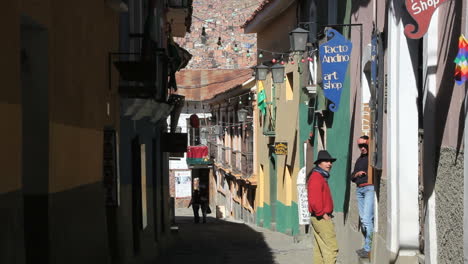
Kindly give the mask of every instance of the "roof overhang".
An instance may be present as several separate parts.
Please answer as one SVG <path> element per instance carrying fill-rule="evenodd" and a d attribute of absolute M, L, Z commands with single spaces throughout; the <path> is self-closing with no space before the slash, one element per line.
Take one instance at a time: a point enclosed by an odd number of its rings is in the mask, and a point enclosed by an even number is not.
<path fill-rule="evenodd" d="M 271 2 L 262 9 L 256 12 L 253 16 L 250 21 L 246 22 L 242 27 L 244 28 L 244 33 L 248 34 L 251 33 L 256 33 L 258 32 L 267 25 L 270 24 L 273 19 L 277 17 L 289 8 L 296 0 L 275 0 Z"/>
<path fill-rule="evenodd" d="M 217 94 L 212 98 L 204 101 L 207 103 L 210 104 L 215 104 L 223 101 L 229 98 L 231 98 L 243 93 L 249 92 L 250 91 L 252 87 L 254 87 L 256 82 L 255 78 L 250 78 L 250 79 L 246 81 L 240 85 L 235 86 L 228 90 L 221 93 Z"/>

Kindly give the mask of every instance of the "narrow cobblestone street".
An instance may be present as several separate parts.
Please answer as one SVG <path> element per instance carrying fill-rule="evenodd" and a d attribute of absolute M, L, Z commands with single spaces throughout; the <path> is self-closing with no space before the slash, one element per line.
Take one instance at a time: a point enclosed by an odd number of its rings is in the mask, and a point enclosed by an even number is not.
<path fill-rule="evenodd" d="M 230 264 L 238 263 L 247 264 L 253 263 L 258 264 L 295 264 L 310 263 L 312 258 L 312 249 L 310 241 L 303 241 L 299 243 L 294 243 L 293 238 L 284 234 L 245 224 L 231 221 L 218 220 L 213 217 L 208 217 L 206 224 L 194 224 L 191 207 L 190 209 L 176 209 L 176 220 L 179 230 L 173 247 L 163 253 L 158 259 L 157 263 L 173 264 L 180 263 L 192 263 L 217 264 L 221 263 Z"/>

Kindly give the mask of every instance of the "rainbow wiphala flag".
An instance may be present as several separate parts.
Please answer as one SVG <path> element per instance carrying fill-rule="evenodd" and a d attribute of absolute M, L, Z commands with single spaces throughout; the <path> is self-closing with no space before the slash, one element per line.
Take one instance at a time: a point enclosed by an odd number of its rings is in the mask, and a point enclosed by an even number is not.
<path fill-rule="evenodd" d="M 462 35 L 461 35 L 459 39 L 459 51 L 455 60 L 453 61 L 456 63 L 455 76 L 455 80 L 457 85 L 463 85 L 464 82 L 468 80 L 468 42 L 466 38 Z"/>

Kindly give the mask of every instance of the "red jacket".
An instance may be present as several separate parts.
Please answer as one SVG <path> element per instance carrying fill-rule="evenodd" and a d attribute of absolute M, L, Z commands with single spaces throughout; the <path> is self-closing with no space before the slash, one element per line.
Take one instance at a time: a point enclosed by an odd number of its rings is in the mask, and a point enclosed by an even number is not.
<path fill-rule="evenodd" d="M 317 216 L 321 216 L 326 213 L 330 215 L 333 211 L 333 202 L 330 189 L 328 183 L 320 173 L 314 170 L 307 183 L 308 195 L 309 212 L 313 215 Z"/>

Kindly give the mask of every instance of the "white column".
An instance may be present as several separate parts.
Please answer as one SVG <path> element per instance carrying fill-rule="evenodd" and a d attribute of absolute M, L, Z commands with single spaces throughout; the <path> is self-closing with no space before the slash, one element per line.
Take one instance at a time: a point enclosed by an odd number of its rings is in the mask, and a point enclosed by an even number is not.
<path fill-rule="evenodd" d="M 390 151 L 388 157 L 390 185 L 388 195 L 389 206 L 388 219 L 388 242 L 389 248 L 393 253 L 397 253 L 401 256 L 417 255 L 419 244 L 418 185 L 418 111 L 416 102 L 418 95 L 416 78 L 413 74 L 410 48 L 405 35 L 402 21 L 396 19 L 395 10 L 399 13 L 403 12 L 400 6 L 391 6 L 389 17 L 388 80 L 389 109 L 388 124 L 389 131 L 387 140 Z"/>
<path fill-rule="evenodd" d="M 386 156 L 387 160 L 387 172 L 389 180 L 387 192 L 387 201 L 388 205 L 387 210 L 387 246 L 391 252 L 396 254 L 398 251 L 398 239 L 397 202 L 397 198 L 396 155 L 396 101 L 397 103 L 396 97 L 397 91 L 394 85 L 397 81 L 398 58 L 400 57 L 397 47 L 399 42 L 397 21 L 395 20 L 395 16 L 393 8 L 389 10 L 388 21 L 388 40 L 387 69 L 388 73 L 387 102 L 387 143 L 388 155 Z"/>
<path fill-rule="evenodd" d="M 465 116 L 465 125 L 464 129 L 465 133 L 464 136 L 464 153 L 465 151 L 464 158 L 464 226 L 463 230 L 464 236 L 464 263 L 467 264 L 468 262 L 468 201 L 468 155 L 465 153 L 468 148 L 468 119 L 466 114 Z M 464 30 L 465 34 L 465 37 L 468 37 L 468 3 L 464 1 L 464 11 L 465 26 Z M 465 95 L 465 114 L 468 110 L 468 99 Z M 465 83 L 465 88 L 467 85 Z"/>
<path fill-rule="evenodd" d="M 468 156 L 466 152 L 468 148 L 468 115 L 465 115 L 465 125 L 464 130 L 465 128 L 464 141 L 464 151 L 465 149 L 464 158 L 464 221 L 464 226 L 463 230 L 464 238 L 464 263 L 467 264 L 468 262 Z M 467 113 L 468 109 L 468 96 L 465 95 L 465 113 Z"/>
<path fill-rule="evenodd" d="M 436 195 L 434 186 L 435 182 L 436 167 L 435 148 L 435 126 L 437 123 L 435 119 L 435 100 L 437 92 L 437 83 L 436 72 L 438 61 L 438 40 L 439 12 L 437 9 L 432 17 L 432 21 L 424 40 L 424 55 L 427 61 L 423 62 L 424 72 L 424 96 L 423 104 L 424 118 L 424 166 L 423 171 L 426 181 L 425 190 L 432 190 L 432 193 L 425 193 L 430 196 L 427 204 L 424 230 L 425 242 L 425 260 L 427 264 L 437 264 L 437 233 L 435 212 L 436 206 Z"/>

